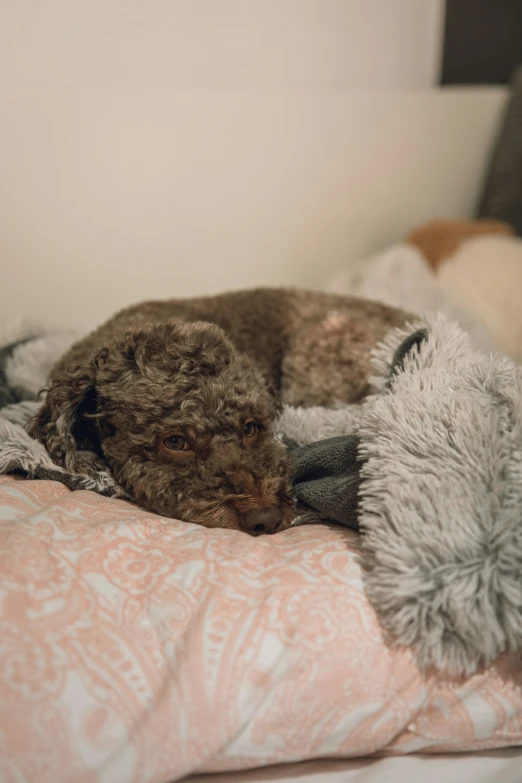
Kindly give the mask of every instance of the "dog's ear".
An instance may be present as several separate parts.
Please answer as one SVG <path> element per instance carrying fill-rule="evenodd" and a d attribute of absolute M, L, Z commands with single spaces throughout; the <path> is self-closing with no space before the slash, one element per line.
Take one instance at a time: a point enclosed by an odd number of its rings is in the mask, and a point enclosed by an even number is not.
<path fill-rule="evenodd" d="M 407 356 L 412 352 L 418 352 L 422 343 L 427 339 L 428 333 L 426 329 L 421 328 L 406 337 L 396 350 L 392 362 L 389 377 L 389 381 L 392 381 L 395 376 L 404 369 L 404 363 Z"/>
<path fill-rule="evenodd" d="M 97 358 L 80 366 L 70 366 L 61 372 L 48 389 L 45 401 L 30 427 L 30 434 L 44 445 L 55 463 L 74 473 L 91 473 L 103 467 L 100 457 L 99 440 L 94 416 L 97 406 L 95 381 L 97 368 Z"/>

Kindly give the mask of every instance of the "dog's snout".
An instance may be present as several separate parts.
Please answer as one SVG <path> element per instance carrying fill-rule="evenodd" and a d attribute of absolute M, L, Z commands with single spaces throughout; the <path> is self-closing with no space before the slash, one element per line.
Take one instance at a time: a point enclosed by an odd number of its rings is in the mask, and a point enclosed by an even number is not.
<path fill-rule="evenodd" d="M 242 515 L 242 526 L 244 530 L 252 535 L 258 536 L 265 534 L 270 534 L 276 532 L 283 522 L 283 515 L 281 509 L 277 506 L 271 506 L 267 508 L 255 508 L 248 511 Z"/>

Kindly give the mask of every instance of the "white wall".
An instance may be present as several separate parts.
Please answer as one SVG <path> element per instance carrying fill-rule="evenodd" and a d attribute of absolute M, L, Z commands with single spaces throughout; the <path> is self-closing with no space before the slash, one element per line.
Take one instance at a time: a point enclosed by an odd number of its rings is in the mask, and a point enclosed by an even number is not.
<path fill-rule="evenodd" d="M 164 89 L 210 90 L 215 89 L 322 89 L 414 88 L 432 85 L 438 65 L 443 0 L 2 0 L 0 7 L 0 84 L 23 86 L 70 87 L 77 89 L 159 90 Z"/>
<path fill-rule="evenodd" d="M 236 0 L 3 0 L 0 4 L 0 311 L 4 320 L 19 314 L 71 323 L 100 321 L 122 305 L 145 298 L 189 295 L 258 284 L 318 286 L 347 263 L 400 238 L 412 225 L 437 216 L 471 213 L 506 95 L 503 90 L 448 92 L 412 89 L 429 85 L 434 77 L 439 3 L 428 0 Z"/>

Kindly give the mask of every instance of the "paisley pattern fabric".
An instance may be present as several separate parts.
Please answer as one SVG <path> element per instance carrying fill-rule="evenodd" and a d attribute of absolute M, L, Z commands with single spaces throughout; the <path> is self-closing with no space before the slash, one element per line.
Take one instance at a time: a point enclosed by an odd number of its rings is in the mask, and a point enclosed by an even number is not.
<path fill-rule="evenodd" d="M 234 531 L 209 530 L 140 511 L 128 503 L 84 491 L 71 492 L 59 483 L 3 477 L 0 484 L 0 782 L 166 783 L 196 771 L 232 770 L 317 757 L 484 749 L 522 743 L 522 662 L 519 656 L 505 657 L 489 670 L 467 681 L 447 682 L 440 677 L 421 678 L 406 651 L 389 651 L 363 592 L 355 533 L 330 526 L 302 526 L 275 536 L 255 539 Z"/>

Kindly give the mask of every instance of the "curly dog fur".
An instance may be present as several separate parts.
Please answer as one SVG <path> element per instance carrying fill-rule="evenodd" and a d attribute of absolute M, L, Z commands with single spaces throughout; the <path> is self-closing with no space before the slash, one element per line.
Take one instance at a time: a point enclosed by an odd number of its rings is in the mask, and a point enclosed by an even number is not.
<path fill-rule="evenodd" d="M 294 514 L 289 492 L 289 468 L 284 447 L 273 435 L 272 426 L 281 403 L 306 406 L 356 402 L 368 393 L 369 353 L 391 328 L 405 324 L 406 313 L 374 302 L 315 292 L 278 289 L 258 289 L 196 299 L 147 302 L 125 309 L 80 342 L 74 345 L 51 372 L 46 399 L 33 425 L 31 434 L 46 446 L 53 460 L 70 471 L 88 474 L 108 466 L 116 480 L 136 503 L 151 511 L 211 527 L 238 528 L 255 535 L 275 532 L 289 525 Z"/>

